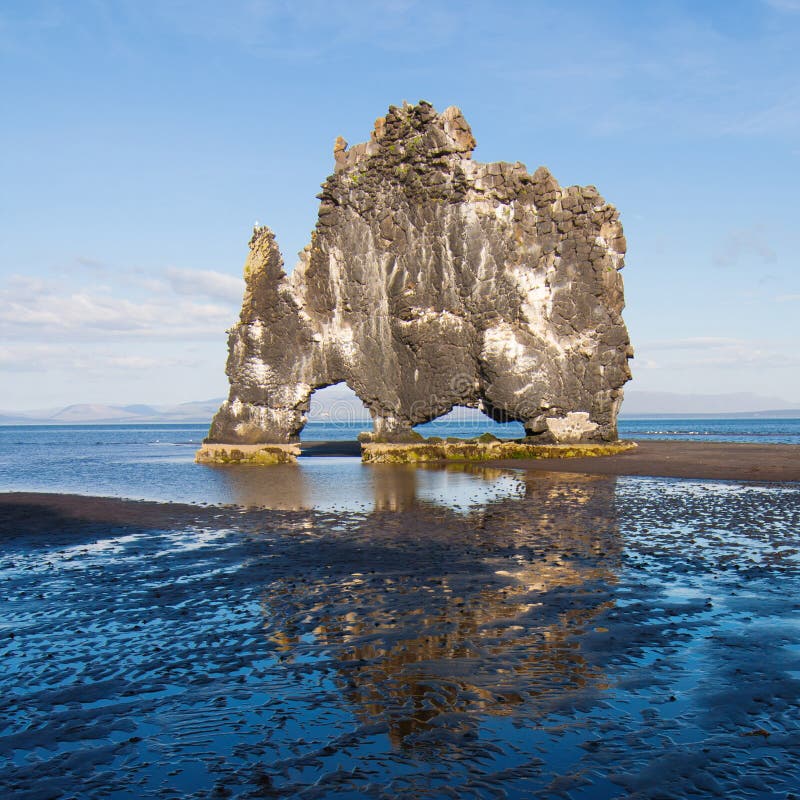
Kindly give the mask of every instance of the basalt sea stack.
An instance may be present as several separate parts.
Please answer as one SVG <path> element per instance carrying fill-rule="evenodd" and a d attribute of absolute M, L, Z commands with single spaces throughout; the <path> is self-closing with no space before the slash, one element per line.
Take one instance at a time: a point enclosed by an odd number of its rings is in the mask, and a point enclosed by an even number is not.
<path fill-rule="evenodd" d="M 412 427 L 435 418 L 459 405 L 479 408 L 496 420 L 518 420 L 536 443 L 611 442 L 617 439 L 616 420 L 632 350 L 622 317 L 623 287 L 620 273 L 626 246 L 617 211 L 591 186 L 562 188 L 544 166 L 529 174 L 522 163 L 478 163 L 470 157 L 476 142 L 461 112 L 452 106 L 439 115 L 429 103 L 392 108 L 377 121 L 369 141 L 350 148 L 340 137 L 334 145 L 335 172 L 323 184 L 317 224 L 295 270 L 287 276 L 275 237 L 267 227 L 255 228 L 245 269 L 246 292 L 239 322 L 230 331 L 227 369 L 231 393 L 213 420 L 206 442 L 242 446 L 243 452 L 265 443 L 291 445 L 303 427 L 313 390 L 345 381 L 371 411 L 376 439 L 391 442 L 409 440 Z"/>

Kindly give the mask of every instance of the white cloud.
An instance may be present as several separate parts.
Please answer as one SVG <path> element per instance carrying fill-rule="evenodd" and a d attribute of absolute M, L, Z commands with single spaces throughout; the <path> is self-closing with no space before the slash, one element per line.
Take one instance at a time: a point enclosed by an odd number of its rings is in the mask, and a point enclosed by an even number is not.
<path fill-rule="evenodd" d="M 152 277 L 146 276 L 132 276 L 130 279 L 131 285 L 138 287 L 152 294 L 161 295 L 171 291 L 169 283 L 161 278 Z"/>
<path fill-rule="evenodd" d="M 152 305 L 134 303 L 114 298 L 93 297 L 86 293 L 80 292 L 62 298 L 48 292 L 43 292 L 37 299 L 21 302 L 11 301 L 0 312 L 0 322 L 24 324 L 66 329 L 78 327 L 107 328 L 128 330 L 146 326 L 156 321 L 156 310 Z"/>
<path fill-rule="evenodd" d="M 61 281 L 15 275 L 9 278 L 5 286 L 0 286 L 0 338 L 37 340 L 61 337 L 83 340 L 92 339 L 102 342 L 107 337 L 151 337 L 169 339 L 224 337 L 224 331 L 235 319 L 241 296 L 241 282 L 212 272 L 202 272 L 197 282 L 192 282 L 192 271 L 186 270 L 173 279 L 187 291 L 176 290 L 172 278 L 168 282 L 146 278 L 140 280 L 136 292 L 129 287 L 93 286 L 69 289 Z M 187 292 L 193 285 L 202 297 L 216 292 L 219 301 L 193 299 Z M 236 299 L 232 290 L 232 282 L 238 286 Z M 144 296 L 136 297 L 144 289 Z"/>
<path fill-rule="evenodd" d="M 29 344 L 8 344 L 0 345 L 0 369 L 7 371 L 20 371 L 29 372 L 42 370 L 47 363 L 52 364 L 54 359 L 64 358 L 68 357 L 68 348 L 63 346 L 59 347 L 46 344 Z"/>
<path fill-rule="evenodd" d="M 171 366 L 181 363 L 178 359 L 170 358 L 157 359 L 157 358 L 134 355 L 112 355 L 104 354 L 94 361 L 94 366 L 99 366 L 105 368 L 115 368 L 127 370 L 151 370 L 151 369 Z"/>
<path fill-rule="evenodd" d="M 184 295 L 204 296 L 214 299 L 220 299 L 236 303 L 241 303 L 244 291 L 244 283 L 243 279 L 219 272 L 207 270 L 192 270 L 173 267 L 169 267 L 166 271 L 166 276 L 172 288 L 176 293 Z"/>
<path fill-rule="evenodd" d="M 119 402 L 136 394 L 163 401 L 170 398 L 176 401 L 220 392 L 224 386 L 225 329 L 236 320 L 242 294 L 240 281 L 208 271 L 196 275 L 187 269 L 170 274 L 110 266 L 106 271 L 86 264 L 86 269 L 63 271 L 44 277 L 13 275 L 0 278 L 0 378 L 4 405 L 23 408 L 98 400 Z"/>

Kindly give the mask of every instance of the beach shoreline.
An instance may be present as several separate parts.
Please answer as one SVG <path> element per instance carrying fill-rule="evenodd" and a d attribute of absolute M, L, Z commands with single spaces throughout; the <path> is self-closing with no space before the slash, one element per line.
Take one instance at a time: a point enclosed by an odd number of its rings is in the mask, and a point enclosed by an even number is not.
<path fill-rule="evenodd" d="M 532 475 L 550 473 L 611 477 L 626 476 L 695 480 L 782 483 L 800 482 L 800 446 L 672 441 L 640 441 L 636 449 L 612 456 L 560 459 L 513 459 L 479 463 L 479 467 L 523 471 Z M 70 529 L 112 525 L 156 528 L 192 524 L 233 524 L 245 515 L 262 513 L 270 507 L 260 505 L 184 503 L 109 496 L 85 495 L 67 492 L 10 491 L 0 493 L 0 532 L 23 528 L 31 532 L 57 529 L 67 533 Z M 309 453 L 330 456 L 354 456 L 353 443 L 347 442 L 312 443 Z M 453 466 L 462 462 L 446 462 Z"/>
<path fill-rule="evenodd" d="M 615 477 L 622 476 L 777 483 L 800 483 L 800 445 L 666 441 L 640 441 L 634 450 L 611 456 L 555 459 L 515 459 L 481 462 L 479 467 L 519 470 L 532 473 L 553 473 Z M 263 510 L 266 506 L 245 506 L 235 503 L 223 505 L 156 501 L 110 496 L 83 495 L 69 492 L 12 491 L 0 493 L 0 512 L 4 528 L 23 523 L 36 527 L 47 524 L 55 514 L 64 520 L 158 527 L 198 520 L 214 520 L 217 524 L 229 516 L 238 518 L 247 508 Z M 302 447 L 310 455 L 355 457 L 357 451 L 351 442 L 313 442 Z M 454 465 L 463 462 L 443 462 Z"/>
<path fill-rule="evenodd" d="M 481 462 L 486 466 L 553 472 L 565 472 L 595 475 L 679 478 L 706 480 L 734 480 L 776 482 L 800 482 L 800 445 L 672 440 L 635 440 L 638 446 L 632 450 L 609 456 L 536 459 L 506 459 Z M 300 443 L 302 455 L 339 456 L 359 456 L 360 450 L 357 442 L 309 442 Z"/>
<path fill-rule="evenodd" d="M 800 482 L 800 445 L 720 442 L 697 442 L 678 440 L 639 440 L 637 448 L 620 454 L 599 457 L 537 460 L 527 459 L 486 462 L 493 466 L 552 472 L 568 472 L 594 475 L 678 478 L 705 480 L 723 480 L 773 482 Z"/>

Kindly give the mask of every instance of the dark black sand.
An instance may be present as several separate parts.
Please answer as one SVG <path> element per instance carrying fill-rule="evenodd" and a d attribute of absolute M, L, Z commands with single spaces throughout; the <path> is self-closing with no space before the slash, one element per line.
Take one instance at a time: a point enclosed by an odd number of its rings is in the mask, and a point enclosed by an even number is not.
<path fill-rule="evenodd" d="M 717 442 L 658 441 L 638 441 L 638 447 L 634 450 L 608 457 L 494 462 L 499 466 L 513 466 L 546 471 L 571 472 L 599 475 L 628 475 L 702 479 L 758 481 L 800 482 L 800 445 Z"/>
<path fill-rule="evenodd" d="M 800 445 L 717 442 L 664 441 L 639 441 L 636 449 L 613 456 L 561 459 L 531 459 L 496 461 L 492 465 L 552 472 L 566 472 L 599 475 L 631 475 L 702 479 L 791 482 L 800 482 Z M 337 455 L 360 456 L 360 444 L 352 441 L 337 442 L 303 442 L 302 455 Z"/>
<path fill-rule="evenodd" d="M 397 511 L 354 513 L 207 508 L 58 495 L 0 495 L 0 658 L 0 798 L 332 797 L 738 797 L 790 798 L 800 784 L 800 559 L 800 487 L 540 474 L 525 477 L 524 495 L 485 504 L 465 514 L 418 500 Z"/>

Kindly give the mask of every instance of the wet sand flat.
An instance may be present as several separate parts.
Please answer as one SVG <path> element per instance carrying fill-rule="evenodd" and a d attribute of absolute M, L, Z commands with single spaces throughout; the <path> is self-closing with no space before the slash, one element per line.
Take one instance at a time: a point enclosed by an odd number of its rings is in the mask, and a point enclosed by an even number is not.
<path fill-rule="evenodd" d="M 599 475 L 630 475 L 703 479 L 795 482 L 800 480 L 800 445 L 772 444 L 643 440 L 638 442 L 635 450 L 612 456 L 560 459 L 524 459 L 491 461 L 494 466 L 529 469 L 550 472 L 568 472 Z M 339 455 L 358 456 L 361 448 L 357 442 L 309 442 L 301 444 L 304 455 Z"/>
<path fill-rule="evenodd" d="M 796 445 L 716 442 L 654 441 L 639 441 L 635 450 L 612 456 L 566 459 L 496 461 L 494 465 L 537 470 L 571 472 L 598 475 L 629 475 L 705 479 L 796 482 L 800 480 L 800 446 Z"/>
<path fill-rule="evenodd" d="M 0 494 L 0 795 L 18 798 L 298 797 L 305 798 L 686 797 L 789 798 L 800 783 L 800 486 L 543 473 L 516 473 L 523 491 L 461 510 L 410 496 L 388 511 L 384 499 L 362 512 L 204 507 L 58 495 Z"/>

